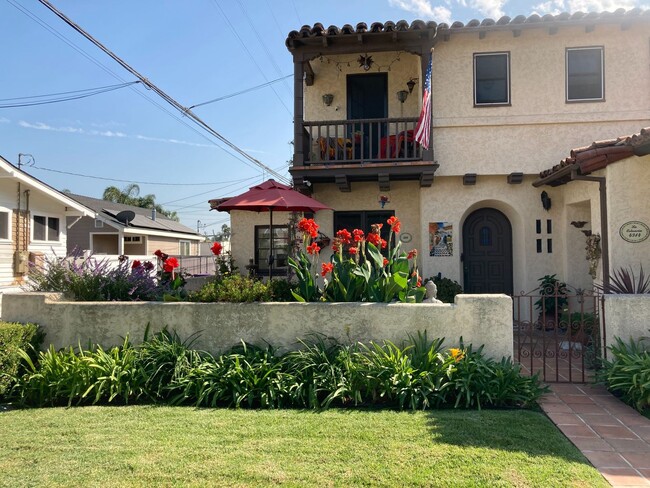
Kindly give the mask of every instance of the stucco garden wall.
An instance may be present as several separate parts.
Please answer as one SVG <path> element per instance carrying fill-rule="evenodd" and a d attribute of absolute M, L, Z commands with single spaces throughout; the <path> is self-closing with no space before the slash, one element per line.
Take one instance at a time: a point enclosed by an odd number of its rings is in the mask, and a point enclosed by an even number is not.
<path fill-rule="evenodd" d="M 615 342 L 615 337 L 619 337 L 626 342 L 631 338 L 637 339 L 650 336 L 650 295 L 605 295 L 606 340 L 607 346 L 611 346 Z"/>
<path fill-rule="evenodd" d="M 465 342 L 478 346 L 484 343 L 486 355 L 496 358 L 513 355 L 512 300 L 504 295 L 459 295 L 454 305 L 448 304 L 303 303 L 263 303 L 241 304 L 219 303 L 93 302 L 64 302 L 61 294 L 25 293 L 4 295 L 2 303 L 2 320 L 38 323 L 46 332 L 45 345 L 53 344 L 55 348 L 88 344 L 89 341 L 106 346 L 120 344 L 127 333 L 134 342 L 142 341 L 147 324 L 155 331 L 166 327 L 179 333 L 183 339 L 195 333 L 201 333 L 193 347 L 214 352 L 219 352 L 243 340 L 255 344 L 269 343 L 284 350 L 297 347 L 297 338 L 308 339 L 310 334 L 320 333 L 346 343 L 351 341 L 390 340 L 398 343 L 411 334 L 426 330 L 429 338 L 447 337 L 446 347 L 454 347 L 462 335 Z"/>

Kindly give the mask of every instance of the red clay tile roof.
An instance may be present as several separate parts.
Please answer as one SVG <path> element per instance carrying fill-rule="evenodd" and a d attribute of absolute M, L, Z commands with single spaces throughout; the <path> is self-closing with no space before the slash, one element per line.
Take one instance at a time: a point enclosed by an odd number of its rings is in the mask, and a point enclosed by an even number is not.
<path fill-rule="evenodd" d="M 579 170 L 580 174 L 585 175 L 603 168 L 612 163 L 634 155 L 650 154 L 650 127 L 641 129 L 639 133 L 607 140 L 596 141 L 588 146 L 575 148 L 570 151 L 570 156 L 560 161 L 560 163 L 547 170 L 543 171 L 539 174 L 540 179 L 548 178 L 556 174 L 558 178 L 549 183 L 555 186 L 565 183 L 571 179 L 567 169 L 566 175 L 562 170 L 567 167 L 576 165 L 575 168 Z"/>
<path fill-rule="evenodd" d="M 317 23 L 312 26 L 305 25 L 298 31 L 294 30 L 289 33 L 285 43 L 288 48 L 295 47 L 303 39 L 352 35 L 371 33 L 386 33 L 431 30 L 434 37 L 450 33 L 459 32 L 516 29 L 524 27 L 552 27 L 619 22 L 650 21 L 650 10 L 635 8 L 627 11 L 621 8 L 613 12 L 588 13 L 578 12 L 571 14 L 565 12 L 557 15 L 548 14 L 543 16 L 535 14 L 528 16 L 520 15 L 513 18 L 504 16 L 497 20 L 487 18 L 481 21 L 474 19 L 465 24 L 459 21 L 453 22 L 451 26 L 445 23 L 438 24 L 433 21 L 414 20 L 411 24 L 404 20 L 396 22 L 388 21 L 384 23 L 374 21 L 369 28 L 365 22 L 358 23 L 355 28 L 348 23 L 341 27 L 333 26 L 326 28 L 321 23 Z"/>

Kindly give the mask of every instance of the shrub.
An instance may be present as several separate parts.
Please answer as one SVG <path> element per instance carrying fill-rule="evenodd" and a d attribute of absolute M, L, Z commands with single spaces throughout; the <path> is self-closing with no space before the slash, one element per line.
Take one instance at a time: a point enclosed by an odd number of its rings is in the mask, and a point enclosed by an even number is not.
<path fill-rule="evenodd" d="M 436 284 L 437 290 L 437 299 L 445 303 L 454 303 L 455 296 L 463 292 L 462 286 L 457 282 L 449 278 L 443 278 L 440 273 L 438 275 L 428 279 L 424 282 L 432 281 Z"/>
<path fill-rule="evenodd" d="M 239 303 L 244 302 L 267 301 L 271 298 L 271 293 L 264 283 L 255 279 L 235 274 L 229 276 L 225 276 L 207 284 L 199 291 L 190 294 L 189 300 L 199 302 L 232 302 Z"/>
<path fill-rule="evenodd" d="M 617 337 L 614 345 L 610 347 L 613 357 L 611 361 L 603 360 L 603 369 L 600 374 L 600 379 L 610 390 L 619 395 L 627 403 L 640 411 L 650 407 L 650 348 L 646 338 L 638 340 L 631 339 L 627 343 Z"/>
<path fill-rule="evenodd" d="M 295 299 L 292 292 L 294 287 L 291 282 L 285 279 L 273 279 L 267 283 L 267 288 L 268 286 L 270 296 L 270 300 L 274 302 L 291 302 L 295 301 Z"/>
<path fill-rule="evenodd" d="M 190 349 L 191 342 L 182 342 L 177 335 L 164 331 L 136 347 L 126 339 L 122 345 L 105 350 L 99 347 L 76 352 L 71 348 L 57 352 L 52 348 L 40 354 L 36 362 L 21 350 L 26 371 L 17 377 L 11 392 L 13 398 L 27 405 L 98 404 L 102 403 L 148 401 L 209 407 L 222 406 L 257 408 L 275 408 L 290 407 L 319 409 L 334 406 L 379 406 L 411 410 L 448 406 L 456 408 L 525 407 L 536 401 L 545 391 L 537 377 L 521 376 L 518 365 L 507 359 L 497 362 L 484 356 L 481 348 L 473 350 L 471 345 L 443 351 L 442 339 L 428 340 L 424 333 L 399 345 L 386 341 L 379 343 L 343 345 L 319 336 L 304 344 L 302 349 L 279 356 L 272 346 L 258 347 L 244 343 L 218 356 Z"/>
<path fill-rule="evenodd" d="M 85 257 L 76 252 L 63 258 L 53 257 L 46 257 L 43 266 L 34 265 L 30 271 L 30 282 L 28 286 L 32 291 L 47 291 L 68 293 L 76 301 L 101 301 L 118 300 L 122 301 L 139 300 L 155 300 L 160 294 L 156 282 L 150 271 L 154 268 L 151 263 L 142 263 L 135 261 L 131 264 L 125 256 L 116 267 L 107 260 L 98 260 L 92 257 Z"/>
<path fill-rule="evenodd" d="M 10 323 L 0 321 L 0 398 L 11 385 L 18 373 L 19 365 L 21 361 L 19 351 L 22 350 L 28 350 L 30 345 L 36 350 L 41 343 L 44 335 L 37 325 L 33 324 Z"/>
<path fill-rule="evenodd" d="M 618 268 L 610 277 L 610 282 L 608 286 L 604 284 L 597 284 L 596 288 L 607 294 L 646 294 L 650 293 L 650 276 L 646 277 L 644 272 L 642 264 L 639 270 L 639 276 L 637 278 L 633 268 Z"/>

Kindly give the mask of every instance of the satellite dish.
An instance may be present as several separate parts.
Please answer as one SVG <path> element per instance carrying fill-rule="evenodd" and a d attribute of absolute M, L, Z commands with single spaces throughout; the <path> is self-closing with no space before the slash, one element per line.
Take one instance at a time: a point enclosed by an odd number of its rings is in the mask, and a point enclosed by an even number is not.
<path fill-rule="evenodd" d="M 119 212 L 115 217 L 117 220 L 124 224 L 128 226 L 128 225 L 135 217 L 135 212 L 134 212 L 130 210 L 126 210 Z"/>

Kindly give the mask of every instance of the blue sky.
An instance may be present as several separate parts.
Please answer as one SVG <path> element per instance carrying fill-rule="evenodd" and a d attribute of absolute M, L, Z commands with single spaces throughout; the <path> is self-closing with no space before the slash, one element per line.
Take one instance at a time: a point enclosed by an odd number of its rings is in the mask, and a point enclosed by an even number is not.
<path fill-rule="evenodd" d="M 284 42 L 289 31 L 318 22 L 328 25 L 420 18 L 439 22 L 477 18 L 582 11 L 598 11 L 637 7 L 650 8 L 650 0 L 352 0 L 307 1 L 289 0 L 206 0 L 170 1 L 133 0 L 89 1 L 53 0 L 53 5 L 186 107 L 231 94 L 293 73 L 292 62 Z M 207 199 L 238 194 L 265 177 L 258 168 L 243 163 L 214 144 L 214 139 L 196 127 L 156 96 L 137 85 L 78 100 L 26 107 L 0 108 L 0 154 L 16 165 L 19 152 L 33 155 L 35 163 L 25 171 L 57 188 L 99 198 L 107 185 L 126 186 L 128 181 L 140 182 L 141 194 L 155 193 L 157 202 L 179 213 L 182 222 L 195 229 L 200 219 L 202 232 L 218 231 L 229 216 L 208 211 Z M 133 76 L 75 32 L 35 0 L 0 0 L 0 30 L 3 34 L 0 86 L 0 106 L 21 101 L 9 99 L 107 86 L 135 80 Z M 193 110 L 216 130 L 269 167 L 287 175 L 287 163 L 292 153 L 292 78 Z"/>

